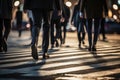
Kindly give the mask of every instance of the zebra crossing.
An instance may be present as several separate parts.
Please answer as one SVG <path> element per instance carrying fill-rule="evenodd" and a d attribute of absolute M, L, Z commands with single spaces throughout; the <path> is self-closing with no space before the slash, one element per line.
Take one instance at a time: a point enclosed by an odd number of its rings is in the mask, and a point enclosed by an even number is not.
<path fill-rule="evenodd" d="M 120 80 L 120 45 L 110 42 L 100 42 L 99 40 L 98 45 L 98 49 L 97 53 L 91 53 L 89 52 L 85 49 L 79 49 L 75 46 L 68 46 L 70 47 L 62 46 L 61 48 L 57 48 L 51 49 L 49 51 L 50 58 L 48 59 L 42 59 L 42 56 L 41 49 L 39 49 L 39 59 L 38 61 L 34 61 L 31 56 L 31 52 L 30 47 L 22 47 L 19 49 L 15 49 L 15 47 L 10 47 L 8 53 L 0 53 L 0 80 Z"/>

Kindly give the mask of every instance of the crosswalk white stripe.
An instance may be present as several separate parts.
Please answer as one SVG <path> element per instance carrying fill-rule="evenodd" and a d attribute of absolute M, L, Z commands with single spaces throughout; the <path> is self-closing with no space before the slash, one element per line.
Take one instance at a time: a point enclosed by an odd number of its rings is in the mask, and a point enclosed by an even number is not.
<path fill-rule="evenodd" d="M 53 54 L 53 52 L 50 56 L 56 57 L 57 56 L 62 56 L 75 55 L 80 54 L 78 55 L 82 55 L 84 56 L 82 57 L 89 55 L 89 56 L 92 55 L 88 52 L 84 52 L 80 51 L 78 52 L 74 53 L 76 52 L 66 53 L 60 53 L 60 51 L 58 55 L 58 53 Z M 21 58 L 16 58 L 11 59 L 7 60 L 0 60 L 0 62 L 15 61 L 20 60 L 22 60 L 24 58 L 24 59 L 29 59 L 27 57 L 23 58 L 25 57 L 22 57 L 22 58 L 19 56 L 23 56 L 24 55 L 20 55 L 14 55 L 5 57 L 6 58 L 16 57 L 20 57 Z M 25 53 L 24 56 L 29 56 L 27 55 L 29 55 L 29 53 Z M 28 57 L 31 57 L 31 53 L 30 56 Z M 38 54 L 41 55 L 41 53 Z M 86 55 L 83 55 L 84 53 Z M 104 54 L 103 53 L 103 55 L 104 55 Z"/>
<path fill-rule="evenodd" d="M 120 73 L 120 68 L 116 69 L 114 69 L 101 71 L 89 73 L 88 74 L 84 74 L 84 76 L 92 76 L 90 77 L 95 76 L 93 77 L 101 76 L 105 76 L 115 74 Z"/>
<path fill-rule="evenodd" d="M 54 70 L 54 67 L 58 67 L 62 68 L 59 66 L 66 66 L 70 67 L 67 65 L 76 65 L 77 64 L 78 65 L 86 62 L 88 61 L 71 61 L 73 62 L 68 62 L 54 63 L 41 65 L 39 66 L 40 65 L 36 66 L 35 66 L 24 68 L 18 69 L 16 69 L 20 71 L 21 70 L 25 70 L 29 69 L 27 70 L 36 69 L 40 69 L 38 68 L 43 69 L 53 68 Z M 112 61 L 110 62 L 105 62 L 107 63 L 102 62 L 102 63 L 91 64 L 88 66 L 95 67 L 100 67 L 105 66 L 103 67 L 108 66 L 115 65 L 119 64 L 120 61 Z"/>
<path fill-rule="evenodd" d="M 22 51 L 22 50 L 20 52 L 14 51 L 14 52 L 8 52 L 8 54 L 0 54 L 0 58 L 3 57 L 1 55 L 3 55 L 7 57 L 9 56 L 10 57 L 11 56 L 12 57 L 12 56 L 26 55 L 26 54 L 31 54 L 31 50 L 24 50 Z M 55 53 L 58 54 L 58 53 L 62 53 L 63 55 L 64 53 L 69 53 L 69 52 L 72 53 L 72 52 L 74 53 L 78 51 L 78 52 L 84 53 L 85 52 L 88 53 L 88 51 L 79 50 L 75 48 L 71 48 L 67 50 L 63 48 L 58 51 L 55 51 L 55 52 L 50 52 L 50 53 Z M 118 47 L 113 47 L 113 48 L 104 48 L 104 50 L 100 48 L 100 49 L 98 48 L 98 51 L 97 51 L 99 53 L 99 52 L 116 52 L 117 51 L 119 53 L 120 51 L 119 49 L 114 49 Z M 108 49 L 110 49 L 109 51 Z M 23 54 L 22 52 L 24 52 Z M 76 50 L 75 50 L 76 49 Z M 100 51 L 99 50 L 100 50 Z"/>
<path fill-rule="evenodd" d="M 52 66 L 55 66 L 59 63 L 57 61 L 65 60 L 63 61 L 67 60 L 71 60 L 70 61 L 73 59 L 78 59 L 75 61 L 85 62 L 89 61 L 93 62 L 97 60 L 94 58 L 87 59 L 83 59 L 84 57 L 80 55 L 79 57 L 78 55 L 76 56 L 65 57 L 55 58 L 47 59 L 46 62 L 51 62 L 55 61 L 58 63 L 53 63 L 54 65 Z M 25 61 L 27 62 L 23 62 L 11 63 L 5 64 L 1 64 L 0 68 L 5 67 L 19 66 L 21 65 L 28 64 L 32 64 L 35 62 L 31 61 Z M 118 56 L 108 56 L 104 57 L 100 57 L 96 59 L 101 60 L 99 59 L 103 60 L 113 59 L 117 59 L 120 57 Z M 42 62 L 40 61 L 42 60 L 38 61 L 38 63 Z M 25 59 L 26 58 L 23 58 L 19 60 Z M 82 59 L 83 60 L 80 59 L 81 57 Z M 52 67 L 51 65 L 50 67 Z M 86 55 L 85 56 L 86 58 Z M 92 57 L 92 56 L 91 55 L 91 57 Z M 29 57 L 28 56 L 28 58 L 29 58 Z M 16 58 L 16 60 L 17 60 L 17 59 Z"/>
<path fill-rule="evenodd" d="M 119 50 L 120 46 L 112 47 L 110 46 L 110 47 L 104 47 L 103 45 L 98 47 L 99 50 L 106 50 L 106 49 L 118 49 Z M 103 47 L 102 47 L 103 46 Z"/>
<path fill-rule="evenodd" d="M 68 55 L 77 54 L 80 53 L 78 54 L 82 53 L 80 54 L 88 53 L 90 52 L 87 52 L 78 50 L 77 49 L 75 54 L 75 50 L 74 52 L 66 52 L 68 51 L 60 52 L 61 51 L 57 52 L 52 52 L 48 54 L 52 54 L 51 53 L 55 55 L 55 54 L 60 55 Z M 6 57 L 4 58 L 17 57 L 26 56 L 31 55 L 31 52 L 24 52 L 24 54 L 19 54 L 21 53 L 15 54 L 3 55 Z M 3 58 L 3 56 L 0 56 L 0 58 Z M 38 53 L 40 55 L 43 53 Z"/>
<path fill-rule="evenodd" d="M 8 54 L 4 54 L 4 55 L 14 55 L 15 54 L 17 55 L 17 54 L 21 54 L 22 55 L 22 54 L 24 55 L 24 53 L 30 53 L 31 52 L 31 49 L 30 48 L 27 48 L 27 50 L 26 49 L 22 49 L 18 51 L 16 50 L 16 51 L 14 50 L 14 51 L 13 50 L 8 52 Z M 58 49 L 59 51 L 56 52 L 56 51 L 51 53 L 60 53 L 61 52 L 61 53 L 64 53 L 64 52 L 70 52 L 71 49 L 74 52 L 74 51 L 82 51 L 82 50 L 79 50 L 77 48 L 60 48 L 60 49 Z M 114 51 L 114 49 L 120 51 L 119 48 L 120 48 L 120 46 L 116 46 L 116 47 L 98 47 L 98 50 L 103 50 L 103 48 L 104 48 L 104 51 L 110 49 L 110 51 Z M 40 51 L 40 49 L 38 51 Z M 21 52 L 24 52 L 24 53 Z M 28 50 L 29 49 L 29 50 Z M 67 49 L 68 49 L 68 50 Z M 12 54 L 11 54 L 12 53 Z M 0 54 L 1 55 L 1 54 Z"/>
<path fill-rule="evenodd" d="M 91 63 L 91 65 L 83 66 L 79 66 L 67 68 L 58 69 L 54 70 L 42 70 L 38 68 L 40 70 L 37 70 L 37 75 L 35 70 L 33 71 L 28 72 L 30 71 L 25 71 L 23 72 L 22 70 L 22 73 L 25 73 L 25 76 L 29 76 L 33 75 L 37 76 L 39 74 L 42 76 L 52 75 L 56 74 L 65 73 L 76 71 L 84 70 L 88 69 L 92 69 L 102 67 L 100 66 L 92 66 L 95 65 L 95 64 L 92 65 Z M 105 66 L 113 66 L 117 64 L 120 64 L 116 62 L 117 63 L 104 65 Z M 97 65 L 102 65 L 100 64 L 96 64 Z M 120 70 L 120 69 L 116 69 L 118 70 Z M 119 73 L 120 71 L 117 72 Z M 20 69 L 19 71 L 21 71 Z M 104 64 L 104 63 L 103 62 L 103 64 Z M 41 67 L 40 66 L 40 68 L 41 68 Z M 113 70 L 114 70 L 114 69 L 113 68 Z M 17 70 L 16 69 L 16 71 L 17 71 Z M 109 70 L 108 69 L 108 71 L 109 71 Z M 110 71 L 111 71 L 111 70 L 110 69 Z"/>
<path fill-rule="evenodd" d="M 84 54 L 86 55 L 90 54 L 89 52 L 85 52 L 79 51 L 81 52 L 78 52 L 74 53 L 76 52 L 66 53 L 58 53 L 60 54 L 56 53 L 52 54 L 54 53 L 51 54 L 50 52 L 50 56 L 55 57 L 59 56 L 63 56 L 76 55 L 80 54 L 81 55 L 84 57 L 83 53 Z M 17 58 L 16 62 L 18 60 L 20 59 L 18 58 L 26 57 L 24 58 L 31 57 L 31 53 L 27 52 L 29 53 L 25 53 L 21 55 L 22 54 L 17 55 L 13 55 L 9 56 L 11 55 L 5 57 L 5 58 L 9 58 L 9 62 L 10 61 L 14 61 L 16 60 L 14 60 L 16 56 Z M 119 52 L 117 53 L 113 53 L 105 54 L 100 52 L 100 54 L 96 54 L 99 56 L 107 56 L 108 55 L 109 57 L 110 54 L 114 55 L 118 55 L 119 57 Z M 0 56 L 0 60 L 1 58 L 2 60 L 1 59 L 0 62 L 7 62 L 8 60 L 4 60 L 4 57 L 2 56 Z M 42 53 L 37 53 L 40 55 L 38 56 L 42 55 Z M 97 52 L 99 53 L 99 51 Z M 90 56 L 91 55 L 89 55 L 89 56 Z"/>
<path fill-rule="evenodd" d="M 88 59 L 85 59 L 84 57 L 88 57 L 85 54 L 84 56 L 81 56 L 81 55 L 75 55 L 75 56 L 66 56 L 66 57 L 60 57 L 60 58 L 51 58 L 46 60 L 46 62 L 52 62 L 52 61 L 60 61 L 60 60 L 64 60 L 64 61 L 69 59 L 71 61 L 72 59 L 76 59 L 76 58 L 81 60 L 82 57 L 82 62 L 83 60 L 88 60 L 89 62 L 90 60 L 96 60 L 95 58 L 91 58 L 94 56 L 90 55 L 91 57 L 90 59 L 88 58 Z M 119 58 L 119 56 L 105 56 L 105 57 L 100 57 L 96 59 L 112 59 L 112 58 Z M 84 59 L 83 59 L 84 58 Z"/>
<path fill-rule="evenodd" d="M 120 50 L 108 50 L 104 51 L 97 51 L 102 53 L 103 52 L 108 52 L 112 53 L 118 51 L 119 54 L 120 52 Z"/>
<path fill-rule="evenodd" d="M 66 76 L 70 77 L 68 76 L 73 77 L 78 77 L 76 78 L 87 77 L 88 79 L 88 76 L 91 78 L 95 77 L 93 78 L 97 77 L 106 76 L 115 74 L 119 74 L 120 72 L 120 68 L 116 68 L 118 69 L 105 70 L 103 72 L 103 70 L 95 72 L 88 73 L 84 74 L 65 74 L 65 76 Z M 108 80 L 109 80 L 109 79 L 108 78 Z M 111 79 L 110 78 L 110 80 L 111 80 Z"/>

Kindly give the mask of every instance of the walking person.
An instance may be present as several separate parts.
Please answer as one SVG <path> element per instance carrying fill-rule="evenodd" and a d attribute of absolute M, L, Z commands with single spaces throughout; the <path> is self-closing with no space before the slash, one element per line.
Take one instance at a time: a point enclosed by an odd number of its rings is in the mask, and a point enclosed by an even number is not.
<path fill-rule="evenodd" d="M 78 42 L 78 47 L 81 48 L 81 43 L 85 44 L 84 40 L 85 38 L 85 34 L 86 20 L 84 15 L 81 19 L 79 15 L 80 10 L 81 0 L 78 1 L 78 2 L 74 7 L 73 13 L 71 21 L 71 25 L 72 23 L 77 29 L 77 36 L 78 40 L 79 44 Z"/>
<path fill-rule="evenodd" d="M 48 51 L 49 43 L 49 36 L 50 20 L 50 16 L 52 9 L 53 11 L 54 2 L 57 6 L 57 8 L 60 13 L 60 5 L 59 0 L 24 0 L 24 11 L 26 12 L 27 9 L 32 10 L 34 22 L 33 26 L 32 35 L 32 43 L 31 48 L 32 52 L 30 53 L 32 53 L 32 57 L 36 60 L 38 60 L 37 46 L 36 42 L 38 38 L 39 29 L 41 29 L 42 19 L 43 21 L 43 34 L 42 45 L 43 59 L 48 58 L 49 56 L 47 52 Z"/>
<path fill-rule="evenodd" d="M 105 9 L 105 11 L 106 15 L 108 11 L 107 10 L 107 5 L 106 0 L 98 0 L 100 1 L 96 0 L 82 0 L 81 12 L 83 13 L 84 9 L 86 10 L 87 24 L 88 38 L 89 46 L 88 50 L 91 51 L 96 51 L 96 46 L 99 33 L 100 26 L 98 26 L 102 23 L 100 23 L 103 16 L 103 9 Z M 92 23 L 94 19 L 94 37 L 92 37 L 92 27 L 93 27 Z"/>
<path fill-rule="evenodd" d="M 105 29 L 105 25 L 106 21 L 105 22 L 106 16 L 109 16 L 107 15 L 108 11 L 107 13 L 108 9 L 108 6 L 106 12 L 104 8 L 103 11 L 103 16 L 101 20 L 100 31 L 100 33 L 102 37 L 102 41 L 107 41 Z"/>
<path fill-rule="evenodd" d="M 22 15 L 23 17 L 22 12 L 20 9 L 20 6 L 18 6 L 16 13 L 16 18 L 15 16 L 16 20 L 16 24 L 18 32 L 18 37 L 21 37 L 22 31 Z"/>
<path fill-rule="evenodd" d="M 0 52 L 4 52 L 2 51 L 7 52 L 7 41 L 11 28 L 12 12 L 13 2 L 13 0 L 0 0 Z"/>
<path fill-rule="evenodd" d="M 105 27 L 105 18 L 103 17 L 101 21 L 101 25 L 100 32 L 102 36 L 102 40 L 105 41 L 106 41 L 107 37 L 106 39 Z"/>
<path fill-rule="evenodd" d="M 61 27 L 62 28 L 64 29 L 63 30 L 63 32 L 62 30 L 62 29 L 61 29 L 61 37 L 62 36 L 61 39 L 62 37 L 61 41 L 62 39 L 62 44 L 65 44 L 66 35 L 67 29 L 68 28 L 66 28 L 69 21 L 70 15 L 70 8 L 69 7 L 65 5 L 64 0 L 61 1 L 63 1 L 63 5 L 62 10 L 63 12 L 62 13 L 63 23 L 61 20 Z M 62 35 L 62 32 L 64 33 Z"/>
<path fill-rule="evenodd" d="M 51 27 L 50 28 L 51 32 L 50 30 L 51 36 L 51 49 L 55 47 L 54 46 L 55 43 L 57 48 L 60 44 L 59 43 L 59 39 L 61 42 L 60 38 L 61 36 L 60 35 L 61 31 L 60 33 L 61 29 L 60 31 L 61 27 L 60 23 L 61 15 L 58 15 L 58 12 L 57 5 L 54 5 L 54 9 L 52 13 L 51 22 Z"/>

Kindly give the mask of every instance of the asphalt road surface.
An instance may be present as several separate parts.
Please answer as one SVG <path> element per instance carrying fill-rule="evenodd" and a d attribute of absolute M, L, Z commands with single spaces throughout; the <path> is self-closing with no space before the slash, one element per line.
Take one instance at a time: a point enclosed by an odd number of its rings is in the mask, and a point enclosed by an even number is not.
<path fill-rule="evenodd" d="M 42 59 L 41 44 L 41 38 L 42 34 L 40 34 L 39 41 L 38 51 L 39 56 L 39 60 L 37 61 L 33 60 L 33 59 L 31 56 L 30 41 L 31 43 L 30 33 L 29 31 L 25 31 L 23 32 L 21 37 L 18 37 L 18 33 L 16 31 L 12 31 L 10 34 L 8 41 L 8 52 L 6 53 L 0 53 L 0 80 L 120 80 L 120 35 L 114 34 L 107 34 L 107 41 L 104 41 L 98 40 L 97 47 L 97 51 L 96 53 L 92 53 L 88 52 L 86 48 L 88 44 L 87 35 L 86 36 L 85 45 L 81 46 L 84 48 L 80 49 L 78 47 L 77 35 L 76 32 L 68 32 L 67 34 L 66 43 L 60 47 L 50 49 L 50 46 L 48 52 L 50 56 L 50 58 L 48 59 Z"/>

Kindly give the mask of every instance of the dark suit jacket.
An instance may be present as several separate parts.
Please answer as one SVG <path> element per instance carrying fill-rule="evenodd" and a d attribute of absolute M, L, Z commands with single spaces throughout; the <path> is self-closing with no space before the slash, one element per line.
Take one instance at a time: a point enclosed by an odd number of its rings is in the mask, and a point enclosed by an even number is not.
<path fill-rule="evenodd" d="M 87 18 L 102 18 L 103 16 L 103 11 L 104 9 L 106 14 L 108 12 L 106 0 L 82 0 L 82 4 L 81 11 L 83 12 L 84 9 L 86 9 L 86 14 Z"/>
<path fill-rule="evenodd" d="M 13 4 L 13 0 L 0 0 L 0 18 L 7 19 L 11 19 L 12 17 L 12 10 Z"/>
<path fill-rule="evenodd" d="M 53 10 L 54 8 L 54 2 L 57 6 L 57 9 L 61 10 L 60 9 L 60 4 L 59 0 L 24 0 L 24 9 L 31 9 L 31 10 L 36 9 L 40 9 L 44 10 L 42 9 L 47 10 Z"/>

